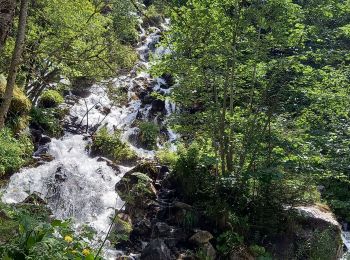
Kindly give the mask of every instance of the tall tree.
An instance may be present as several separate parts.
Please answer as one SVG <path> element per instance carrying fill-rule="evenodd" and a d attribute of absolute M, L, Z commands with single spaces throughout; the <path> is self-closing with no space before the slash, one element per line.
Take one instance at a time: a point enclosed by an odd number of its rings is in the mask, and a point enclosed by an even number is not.
<path fill-rule="evenodd" d="M 16 2 L 15 0 L 0 0 L 0 52 L 3 47 L 11 27 L 14 15 L 15 8 Z"/>
<path fill-rule="evenodd" d="M 0 108 L 0 129 L 4 127 L 5 121 L 11 102 L 13 95 L 18 68 L 21 62 L 21 58 L 23 51 L 24 44 L 28 10 L 29 0 L 22 0 L 21 2 L 19 22 L 18 30 L 17 34 L 15 47 L 13 53 L 8 75 L 6 88 Z"/>

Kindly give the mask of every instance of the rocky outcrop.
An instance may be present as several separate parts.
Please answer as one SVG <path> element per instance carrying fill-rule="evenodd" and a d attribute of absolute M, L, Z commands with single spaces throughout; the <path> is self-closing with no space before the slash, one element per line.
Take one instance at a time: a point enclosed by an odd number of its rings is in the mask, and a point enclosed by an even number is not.
<path fill-rule="evenodd" d="M 326 207 L 318 205 L 313 205 L 309 206 L 301 206 L 287 209 L 290 214 L 289 220 L 286 224 L 286 232 L 282 235 L 275 238 L 273 242 L 275 250 L 275 254 L 278 259 L 290 259 L 294 258 L 303 259 L 326 259 L 333 260 L 340 259 L 343 253 L 343 243 L 341 237 L 341 228 L 332 212 Z"/>

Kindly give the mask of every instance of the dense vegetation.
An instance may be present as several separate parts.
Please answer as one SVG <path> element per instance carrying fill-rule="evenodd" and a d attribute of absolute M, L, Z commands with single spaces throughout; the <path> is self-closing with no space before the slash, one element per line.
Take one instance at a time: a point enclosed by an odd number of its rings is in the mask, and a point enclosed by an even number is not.
<path fill-rule="evenodd" d="M 60 137 L 64 131 L 61 122 L 67 112 L 61 106 L 68 91 L 80 91 L 84 84 L 90 85 L 129 72 L 137 60 L 136 49 L 139 38 L 138 25 L 148 28 L 159 25 L 166 15 L 171 21 L 168 31 L 161 36 L 161 45 L 170 50 L 164 56 L 155 58 L 150 72 L 155 76 L 171 75 L 176 84 L 169 98 L 177 105 L 177 109 L 170 119 L 171 126 L 181 136 L 176 151 L 166 144 L 156 152 L 156 161 L 171 168 L 171 179 L 176 185 L 178 198 L 193 206 L 198 214 L 186 215 L 186 227 L 193 228 L 203 216 L 209 229 L 214 232 L 216 249 L 222 257 L 228 257 L 233 249 L 245 247 L 256 257 L 271 258 L 271 245 L 277 237 L 288 232 L 286 224 L 292 222 L 290 207 L 302 205 L 318 204 L 328 205 L 340 221 L 350 222 L 350 112 L 350 0 L 171 0 L 143 1 L 107 0 L 101 1 L 39 0 L 29 2 L 24 48 L 21 54 L 21 63 L 14 62 L 21 26 L 22 5 L 8 6 L 14 15 L 8 30 L 0 30 L 0 106 L 10 101 L 8 112 L 0 115 L 7 123 L 0 131 L 0 180 L 32 162 L 33 142 L 29 136 L 28 127 L 51 137 Z M 0 234 L 0 255 L 6 259 L 94 259 L 95 253 L 84 237 L 93 235 L 88 231 L 75 239 L 70 223 L 49 219 L 47 215 L 33 214 L 26 208 L 1 205 L 0 214 L 0 231 L 13 232 L 14 240 Z M 137 156 L 121 138 L 122 132 L 101 127 L 92 134 L 92 142 L 89 148 L 93 155 L 103 156 L 118 164 L 129 164 L 137 161 Z M 300 249 L 296 259 L 330 259 L 335 252 L 320 249 L 332 243 L 329 233 L 316 233 L 308 248 Z M 140 147 L 156 151 L 162 130 L 156 122 L 136 122 Z M 110 83 L 109 90 L 115 104 L 126 105 L 128 100 L 127 91 L 116 89 Z M 134 188 L 133 193 L 142 193 L 150 184 L 151 178 L 141 175 L 147 180 Z M 138 15 L 143 17 L 142 24 L 138 19 Z M 11 96 L 6 92 L 12 87 Z"/>

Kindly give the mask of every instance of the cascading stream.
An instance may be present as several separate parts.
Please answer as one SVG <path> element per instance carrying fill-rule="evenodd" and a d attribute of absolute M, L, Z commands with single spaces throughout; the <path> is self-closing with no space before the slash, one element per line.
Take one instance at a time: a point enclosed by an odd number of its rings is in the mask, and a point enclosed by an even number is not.
<path fill-rule="evenodd" d="M 24 169 L 12 176 L 2 198 L 5 203 L 17 203 L 21 202 L 34 192 L 47 201 L 49 207 L 56 218 L 61 219 L 73 218 L 77 225 L 87 224 L 95 229 L 101 238 L 105 236 L 110 224 L 110 217 L 114 215 L 115 209 L 120 209 L 123 203 L 115 191 L 115 185 L 130 168 L 119 165 L 119 172 L 108 166 L 106 162 L 100 161 L 96 158 L 90 158 L 86 150 L 89 140 L 82 134 L 72 134 L 67 132 L 62 139 L 52 139 L 47 151 L 54 157 L 53 161 L 44 164 L 36 168 L 30 168 Z M 146 70 L 150 68 L 149 57 L 152 52 L 161 55 L 168 50 L 155 47 L 159 40 L 161 31 L 166 29 L 167 22 L 160 28 L 152 28 L 153 33 L 147 34 L 145 29 L 141 28 L 140 39 L 144 39 L 137 49 L 140 59 L 131 72 L 126 76 L 122 76 L 114 79 L 114 88 L 124 87 L 128 89 L 128 104 L 123 106 L 116 104 L 109 98 L 106 85 L 94 85 L 91 89 L 91 95 L 84 99 L 78 100 L 70 109 L 70 114 L 65 120 L 72 125 L 80 124 L 89 128 L 106 125 L 109 130 L 118 129 L 122 130 L 122 140 L 128 141 L 137 128 L 132 125 L 137 120 L 150 120 L 150 115 L 152 108 L 152 104 L 142 105 L 142 101 L 137 96 L 137 92 L 147 90 L 151 92 L 155 91 L 165 94 L 170 93 L 171 88 L 163 89 L 162 85 L 166 83 L 161 79 L 152 79 L 147 72 L 137 72 L 141 69 Z M 132 146 L 140 158 L 152 159 L 155 152 Z M 175 110 L 175 106 L 167 100 L 165 118 Z M 168 140 L 174 142 L 178 136 L 168 128 Z M 104 113 L 103 108 L 108 108 L 109 113 Z"/>

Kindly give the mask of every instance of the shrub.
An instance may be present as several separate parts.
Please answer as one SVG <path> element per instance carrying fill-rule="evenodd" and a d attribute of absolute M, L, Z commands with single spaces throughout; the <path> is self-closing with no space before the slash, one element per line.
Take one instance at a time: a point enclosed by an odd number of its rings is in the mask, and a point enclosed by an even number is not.
<path fill-rule="evenodd" d="M 33 145 L 29 137 L 25 135 L 21 135 L 18 139 L 14 138 L 12 133 L 9 129 L 5 128 L 0 131 L 0 177 L 6 174 L 9 174 L 17 171 L 29 161 L 31 157 L 33 150 Z"/>
<path fill-rule="evenodd" d="M 92 154 L 99 154 L 108 158 L 118 163 L 125 162 L 129 162 L 136 159 L 136 155 L 134 151 L 132 151 L 128 145 L 120 140 L 120 132 L 116 131 L 113 133 L 109 133 L 106 127 L 102 127 L 96 134 L 93 138 L 93 142 L 91 148 Z"/>
<path fill-rule="evenodd" d="M 188 202 L 193 202 L 197 201 L 206 203 L 208 196 L 210 196 L 214 193 L 213 188 L 215 182 L 213 174 L 211 172 L 213 165 L 215 165 L 215 161 L 211 156 L 206 153 L 202 152 L 197 144 L 193 144 L 187 148 L 182 147 L 179 151 L 178 158 L 174 167 L 174 176 L 177 183 L 179 185 L 178 188 L 180 192 Z"/>
<path fill-rule="evenodd" d="M 43 213 L 44 209 L 39 209 L 36 205 L 34 208 L 39 212 L 33 212 L 32 207 L 30 209 L 22 208 L 17 206 L 16 208 L 4 205 L 1 205 L 3 210 L 0 225 L 11 224 L 11 231 L 8 226 L 4 228 L 12 233 L 12 238 L 4 244 L 0 244 L 0 259 L 62 259 L 66 260 L 71 259 L 102 259 L 98 257 L 94 258 L 95 254 L 93 249 L 91 249 L 88 241 L 92 239 L 94 232 L 89 228 L 85 228 L 78 234 L 73 231 L 71 223 L 67 221 L 54 220 L 50 221 L 47 213 Z M 0 227 L 1 231 L 4 227 Z"/>
<path fill-rule="evenodd" d="M 61 135 L 62 135 L 63 131 L 59 118 L 61 117 L 61 110 L 55 109 L 54 109 L 33 108 L 30 113 L 31 119 L 31 123 L 34 128 L 38 128 L 42 130 L 46 135 L 57 137 Z"/>
<path fill-rule="evenodd" d="M 157 138 L 159 134 L 160 130 L 157 124 L 156 124 L 152 122 L 140 122 L 139 125 L 140 133 L 139 135 L 141 143 L 148 149 L 154 149 L 156 146 L 157 142 Z"/>
<path fill-rule="evenodd" d="M 59 105 L 64 102 L 64 98 L 62 96 L 58 91 L 54 90 L 45 90 L 40 97 L 39 102 L 39 106 L 45 108 L 53 108 L 58 106 Z"/>
<path fill-rule="evenodd" d="M 169 147 L 165 147 L 157 151 L 156 156 L 156 157 L 160 164 L 174 166 L 176 163 L 178 157 L 176 152 L 171 150 Z"/>
<path fill-rule="evenodd" d="M 230 253 L 234 247 L 237 247 L 243 244 L 244 239 L 238 234 L 234 232 L 230 231 L 227 231 L 218 236 L 217 241 L 218 242 L 217 247 L 218 250 L 221 254 L 226 255 Z"/>

